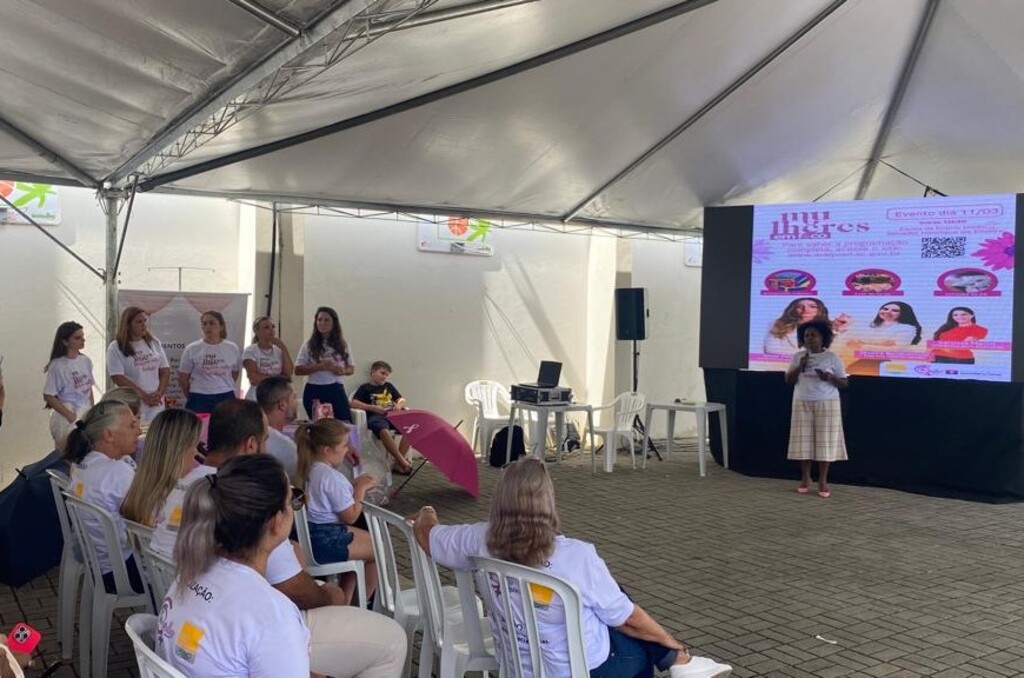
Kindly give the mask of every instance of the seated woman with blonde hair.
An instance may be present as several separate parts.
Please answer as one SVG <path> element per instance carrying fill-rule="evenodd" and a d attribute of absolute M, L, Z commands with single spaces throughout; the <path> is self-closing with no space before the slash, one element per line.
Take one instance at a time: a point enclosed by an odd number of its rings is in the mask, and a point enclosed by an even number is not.
<path fill-rule="evenodd" d="M 560 535 L 553 484 L 542 461 L 526 458 L 505 468 L 496 485 L 488 523 L 441 526 L 432 507 L 423 507 L 415 519 L 414 530 L 418 544 L 440 564 L 457 569 L 470 569 L 470 556 L 490 556 L 541 570 L 575 584 L 580 593 L 583 623 L 582 630 L 588 670 L 593 678 L 607 678 L 652 676 L 655 668 L 670 672 L 671 678 L 719 678 L 730 675 L 732 668 L 705 657 L 691 656 L 686 648 L 621 590 L 592 544 Z M 557 600 L 535 611 L 546 675 L 563 676 L 570 674 L 564 607 Z M 530 661 L 529 649 L 523 643 L 517 648 L 525 666 Z"/>
<path fill-rule="evenodd" d="M 181 409 L 170 409 L 159 412 L 151 423 L 145 440 L 142 460 L 139 464 L 131 485 L 120 507 L 120 513 L 125 519 L 152 527 L 156 525 L 159 513 L 177 482 L 194 467 L 201 431 L 201 422 L 193 412 Z"/>

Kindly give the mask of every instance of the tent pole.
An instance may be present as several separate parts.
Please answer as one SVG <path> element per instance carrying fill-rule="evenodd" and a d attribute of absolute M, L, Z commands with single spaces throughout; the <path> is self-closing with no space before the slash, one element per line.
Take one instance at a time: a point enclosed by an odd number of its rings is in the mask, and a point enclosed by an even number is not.
<path fill-rule="evenodd" d="M 104 347 L 116 338 L 118 315 L 117 295 L 118 291 L 116 264 L 118 256 L 118 212 L 124 197 L 124 192 L 107 188 L 100 191 L 99 196 L 106 217 L 105 248 L 106 258 L 104 276 L 106 309 L 105 336 Z M 109 387 L 109 374 L 107 379 Z"/>

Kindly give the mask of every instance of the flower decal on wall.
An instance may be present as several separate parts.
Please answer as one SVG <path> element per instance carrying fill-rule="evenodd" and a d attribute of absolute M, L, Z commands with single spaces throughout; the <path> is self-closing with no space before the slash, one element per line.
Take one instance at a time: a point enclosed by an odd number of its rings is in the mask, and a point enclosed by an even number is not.
<path fill-rule="evenodd" d="M 773 255 L 773 251 L 769 242 L 762 239 L 754 240 L 752 248 L 752 259 L 753 263 L 762 263 L 770 259 Z"/>
<path fill-rule="evenodd" d="M 1015 248 L 1015 238 L 1013 234 L 1004 231 L 1000 237 L 987 239 L 982 242 L 979 249 L 971 254 L 973 256 L 981 258 L 985 265 L 995 271 L 1002 269 L 1010 270 L 1014 268 Z"/>

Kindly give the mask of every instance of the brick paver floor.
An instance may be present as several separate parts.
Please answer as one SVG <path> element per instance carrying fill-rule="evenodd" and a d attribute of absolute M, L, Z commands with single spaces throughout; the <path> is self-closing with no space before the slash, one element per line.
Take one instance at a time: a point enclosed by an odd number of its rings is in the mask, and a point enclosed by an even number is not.
<path fill-rule="evenodd" d="M 834 678 L 839 676 L 942 677 L 1024 675 L 1024 506 L 983 504 L 914 495 L 886 489 L 834 485 L 832 499 L 794 493 L 796 482 L 746 477 L 712 465 L 707 478 L 697 476 L 696 454 L 691 443 L 667 462 L 652 461 L 647 471 L 632 470 L 625 455 L 612 474 L 590 472 L 589 460 L 575 459 L 552 467 L 564 533 L 594 542 L 616 576 L 634 598 L 695 651 L 731 662 L 738 677 L 773 676 Z M 483 519 L 497 471 L 481 467 L 481 497 L 476 501 L 454 488 L 430 467 L 418 475 L 392 505 L 405 514 L 428 502 L 436 507 L 443 523 Z M 0 627 L 6 629 L 23 618 L 43 631 L 46 662 L 55 656 L 56 571 L 16 591 L 0 587 Z M 131 650 L 122 629 L 113 633 L 110 678 L 135 675 Z M 65 667 L 56 676 L 78 675 L 72 667 Z"/>

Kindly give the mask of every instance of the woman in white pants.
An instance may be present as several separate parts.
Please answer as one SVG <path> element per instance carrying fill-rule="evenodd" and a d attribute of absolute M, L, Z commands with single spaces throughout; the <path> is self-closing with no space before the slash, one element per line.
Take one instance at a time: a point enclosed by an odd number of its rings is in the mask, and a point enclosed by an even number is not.
<path fill-rule="evenodd" d="M 76 421 L 94 405 L 92 388 L 94 384 L 92 361 L 82 351 L 85 345 L 84 329 L 78 322 L 68 321 L 57 327 L 49 359 L 44 370 L 46 374 L 43 396 L 47 408 L 52 410 L 49 428 L 57 450 L 63 450 L 66 440 Z"/>

